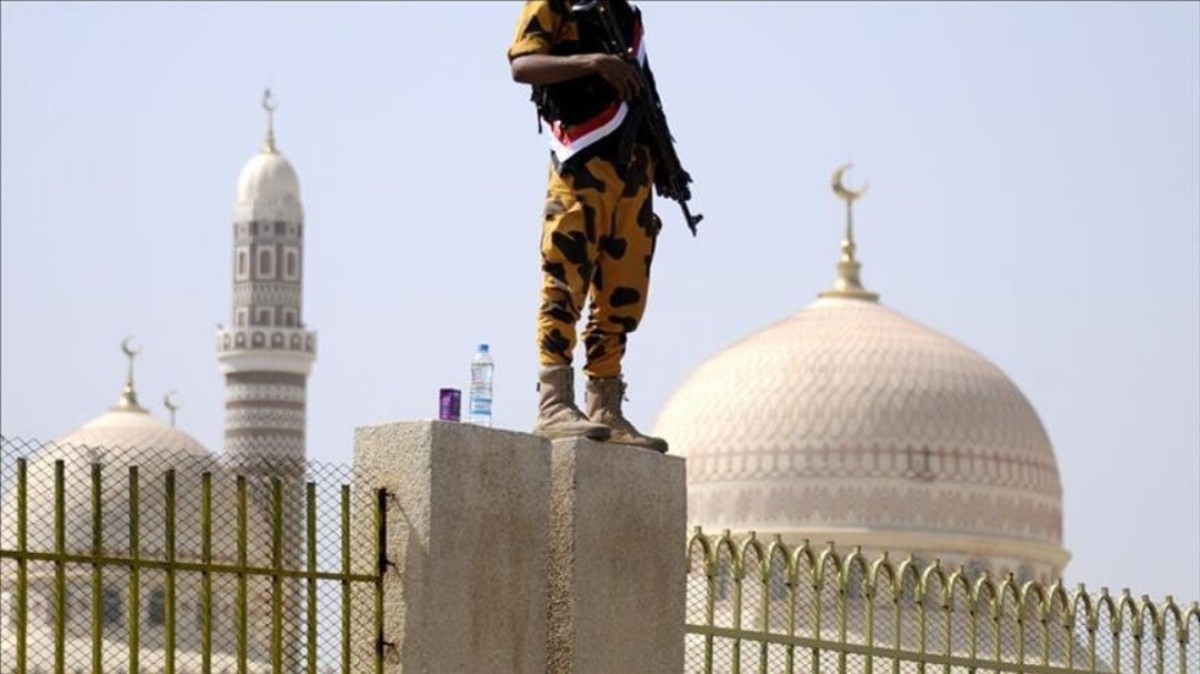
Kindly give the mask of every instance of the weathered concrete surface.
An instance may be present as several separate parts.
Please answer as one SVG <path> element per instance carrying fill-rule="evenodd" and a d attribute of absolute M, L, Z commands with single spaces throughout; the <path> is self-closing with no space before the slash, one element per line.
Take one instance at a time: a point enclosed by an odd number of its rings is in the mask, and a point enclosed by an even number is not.
<path fill-rule="evenodd" d="M 394 643 L 385 669 L 389 674 L 416 673 L 543 672 L 546 664 L 547 526 L 549 515 L 550 446 L 546 440 L 530 435 L 451 422 L 422 421 L 384 424 L 355 429 L 355 472 L 395 494 L 388 510 L 387 551 L 396 568 L 386 575 L 384 640 Z M 677 542 L 681 524 L 672 540 Z"/>
<path fill-rule="evenodd" d="M 684 670 L 686 487 L 685 461 L 681 458 L 614 444 L 572 439 L 552 442 L 552 463 L 550 544 L 549 657 L 546 671 L 555 674 L 676 673 Z"/>

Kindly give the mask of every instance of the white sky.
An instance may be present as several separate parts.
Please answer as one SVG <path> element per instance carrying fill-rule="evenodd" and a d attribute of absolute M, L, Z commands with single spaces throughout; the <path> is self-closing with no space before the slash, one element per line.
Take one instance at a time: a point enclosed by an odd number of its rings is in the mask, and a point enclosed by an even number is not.
<path fill-rule="evenodd" d="M 800 309 L 832 282 L 843 212 L 827 186 L 834 167 L 852 159 L 851 185 L 872 184 L 855 213 L 864 282 L 885 304 L 971 346 L 1003 368 L 1037 408 L 1055 445 L 1064 487 L 1068 582 L 1186 600 L 1200 598 L 1200 12 L 1196 3 L 856 4 L 644 2 L 650 54 L 682 158 L 696 179 L 694 208 L 706 215 L 698 240 L 688 236 L 673 202 L 660 204 L 665 224 L 648 313 L 626 359 L 631 416 L 644 427 L 690 370 L 738 338 Z M 435 416 L 438 387 L 465 387 L 474 343 L 488 340 L 497 361 L 497 426 L 526 430 L 535 409 L 533 317 L 538 281 L 537 250 L 547 153 L 525 88 L 511 83 L 505 57 L 519 3 L 3 4 L 0 8 L 0 282 L 0 418 L 4 435 L 50 440 L 102 412 L 118 397 L 125 366 L 117 344 L 130 333 L 144 346 L 137 377 L 142 400 L 156 407 L 166 389 L 179 389 L 180 425 L 216 451 L 221 447 L 222 385 L 214 354 L 215 325 L 230 322 L 231 215 L 237 173 L 264 137 L 261 87 L 274 87 L 279 146 L 299 171 L 306 209 L 306 323 L 319 333 L 319 353 L 309 385 L 309 455 L 318 461 L 349 462 L 356 425 Z"/>

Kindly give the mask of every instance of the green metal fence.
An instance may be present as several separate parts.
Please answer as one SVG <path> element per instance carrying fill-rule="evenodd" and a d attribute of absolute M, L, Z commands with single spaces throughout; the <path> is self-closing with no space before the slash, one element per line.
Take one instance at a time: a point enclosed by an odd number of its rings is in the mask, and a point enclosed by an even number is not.
<path fill-rule="evenodd" d="M 148 672 L 175 674 L 383 672 L 382 577 L 387 495 L 345 467 L 274 462 L 252 475 L 237 475 L 214 457 L 163 452 L 171 462 L 157 461 L 155 448 L 75 447 L 0 437 L 0 671 L 5 673 Z"/>
<path fill-rule="evenodd" d="M 382 637 L 387 494 L 348 467 L 273 461 L 239 475 L 210 455 L 140 448 L 62 446 L 0 437 L 0 674 L 147 672 L 157 674 L 382 673 L 385 659 L 396 661 Z M 934 674 L 987 672 L 1165 674 L 1200 674 L 1200 606 L 1085 590 L 1002 578 L 881 557 L 868 560 L 862 552 L 760 541 L 754 534 L 709 536 L 698 530 L 688 539 L 686 666 L 687 673 Z"/>
<path fill-rule="evenodd" d="M 1011 575 L 999 580 L 960 569 L 943 569 L 939 563 L 923 566 L 910 559 L 897 563 L 883 555 L 868 561 L 858 549 L 842 555 L 830 545 L 822 549 L 758 540 L 755 534 L 709 536 L 697 529 L 688 540 L 689 571 L 686 634 L 687 673 L 873 673 L 1028 672 L 1034 674 L 1105 672 L 1128 674 L 1200 674 L 1200 604 L 1179 607 L 1170 596 L 1160 603 L 1134 598 L 1126 591 L 1114 597 L 1105 589 L 1090 595 L 1082 586 L 1070 591 L 1060 584 L 1018 583 Z"/>

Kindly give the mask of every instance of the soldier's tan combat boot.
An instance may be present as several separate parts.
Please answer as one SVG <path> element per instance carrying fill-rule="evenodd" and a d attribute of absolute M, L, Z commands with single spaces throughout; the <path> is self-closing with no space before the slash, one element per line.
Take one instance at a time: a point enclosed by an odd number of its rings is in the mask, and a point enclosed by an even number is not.
<path fill-rule="evenodd" d="M 585 394 L 587 415 L 591 421 L 603 424 L 611 429 L 610 442 L 635 446 L 661 453 L 667 452 L 668 444 L 664 439 L 642 434 L 623 416 L 622 407 L 626 385 L 619 376 L 607 378 L 589 378 Z"/>
<path fill-rule="evenodd" d="M 590 422 L 575 404 L 573 369 L 569 366 L 551 366 L 542 368 L 539 372 L 539 404 L 538 415 L 532 433 L 550 439 L 581 437 L 599 441 L 607 440 L 612 433 L 606 425 Z"/>

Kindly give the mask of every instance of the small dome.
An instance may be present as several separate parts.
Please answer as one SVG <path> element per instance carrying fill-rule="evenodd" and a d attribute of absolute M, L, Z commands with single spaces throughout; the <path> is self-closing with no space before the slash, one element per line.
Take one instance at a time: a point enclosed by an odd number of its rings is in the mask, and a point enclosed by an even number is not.
<path fill-rule="evenodd" d="M 972 350 L 873 301 L 836 296 L 820 298 L 800 312 L 743 339 L 705 362 L 674 392 L 659 415 L 654 432 L 668 439 L 674 452 L 688 456 L 688 518 L 706 527 L 783 533 L 791 538 L 832 540 L 954 558 L 1002 558 L 1060 571 L 1068 556 L 1062 549 L 1061 483 L 1051 444 L 1036 411 L 1002 370 Z"/>
<path fill-rule="evenodd" d="M 283 221 L 297 223 L 304 221 L 298 176 L 290 163 L 277 149 L 274 131 L 274 111 L 278 105 L 272 103 L 270 89 L 265 89 L 262 105 L 268 116 L 267 134 L 260 152 L 248 161 L 239 175 L 236 201 L 234 206 L 236 222 L 265 221 Z"/>
<path fill-rule="evenodd" d="M 165 542 L 166 471 L 176 470 L 175 486 L 176 548 L 178 557 L 195 559 L 201 556 L 200 504 L 203 472 L 212 473 L 213 559 L 231 561 L 236 559 L 235 522 L 232 509 L 235 499 L 234 478 L 221 466 L 217 458 L 192 436 L 159 420 L 140 407 L 116 407 L 95 418 L 74 431 L 46 445 L 29 457 L 27 467 L 29 546 L 39 549 L 53 550 L 53 525 L 55 521 L 55 465 L 58 460 L 64 461 L 64 541 L 67 551 L 89 551 L 92 546 L 92 465 L 100 466 L 103 547 L 108 551 L 121 551 L 130 549 L 129 514 L 132 510 L 130 488 L 130 467 L 138 467 L 140 529 L 139 546 L 145 555 L 161 553 Z M 253 540 L 264 540 L 265 520 L 256 509 L 248 517 Z M 6 521 L 2 534 L 6 548 L 15 542 L 15 519 Z M 16 489 L 6 494 L 5 512 L 15 512 Z M 262 561 L 261 546 L 252 545 L 252 555 Z"/>
<path fill-rule="evenodd" d="M 300 190 L 298 177 L 290 162 L 278 152 L 261 152 L 250 159 L 239 174 L 236 205 L 247 205 L 260 202 L 270 203 L 289 202 L 300 203 Z"/>

